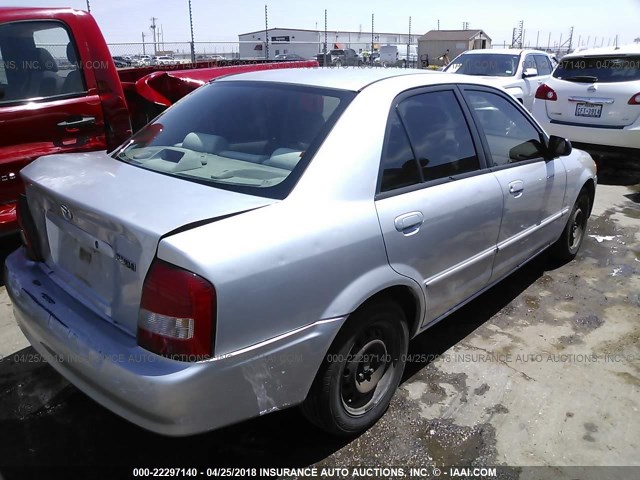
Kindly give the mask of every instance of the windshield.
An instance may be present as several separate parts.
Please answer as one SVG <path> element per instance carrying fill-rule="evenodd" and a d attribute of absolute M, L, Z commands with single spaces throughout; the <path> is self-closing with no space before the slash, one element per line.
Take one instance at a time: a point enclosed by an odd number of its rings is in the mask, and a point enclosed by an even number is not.
<path fill-rule="evenodd" d="M 355 94 L 347 91 L 264 82 L 224 81 L 206 85 L 180 101 L 140 131 L 114 154 L 115 158 L 143 168 L 221 188 L 273 198 L 285 198 L 288 194 L 330 129 Z"/>
<path fill-rule="evenodd" d="M 450 65 L 445 68 L 445 72 L 471 75 L 488 76 L 496 76 L 507 77 L 515 75 L 518 65 L 519 59 L 519 55 L 496 54 L 489 53 L 485 54 L 473 54 L 472 53 L 459 55 Z"/>
<path fill-rule="evenodd" d="M 553 77 L 570 81 L 591 83 L 598 82 L 616 82 L 635 81 L 640 80 L 640 55 L 620 55 L 618 56 L 576 57 L 567 58 L 563 59 L 553 73 Z"/>

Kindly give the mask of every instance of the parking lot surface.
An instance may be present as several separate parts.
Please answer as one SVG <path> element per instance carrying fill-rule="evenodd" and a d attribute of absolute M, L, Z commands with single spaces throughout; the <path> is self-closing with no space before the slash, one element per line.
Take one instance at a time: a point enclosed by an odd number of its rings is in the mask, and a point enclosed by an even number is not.
<path fill-rule="evenodd" d="M 640 178 L 634 175 L 602 171 L 588 234 L 576 259 L 565 265 L 553 264 L 544 254 L 412 342 L 403 383 L 382 420 L 356 439 L 334 439 L 308 425 L 296 408 L 282 411 L 204 435 L 187 438 L 164 438 L 137 428 L 92 401 L 68 383 L 36 355 L 16 328 L 4 286 L 0 286 L 0 437 L 0 477 L 19 478 L 11 467 L 45 467 L 69 465 L 223 466 L 466 465 L 545 466 L 640 465 L 640 270 Z M 17 244 L 16 237 L 2 240 L 2 260 Z"/>

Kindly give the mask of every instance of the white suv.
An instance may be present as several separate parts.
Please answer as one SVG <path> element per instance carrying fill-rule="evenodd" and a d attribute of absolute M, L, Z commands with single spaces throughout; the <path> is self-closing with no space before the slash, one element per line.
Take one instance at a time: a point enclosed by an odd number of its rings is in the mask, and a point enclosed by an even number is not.
<path fill-rule="evenodd" d="M 466 51 L 454 59 L 444 70 L 449 73 L 457 73 L 484 77 L 492 83 L 503 88 L 524 105 L 527 109 L 531 110 L 535 93 L 538 87 L 549 78 L 554 64 L 553 59 L 546 52 L 538 50 L 514 49 L 479 49 Z"/>
<path fill-rule="evenodd" d="M 538 121 L 548 133 L 561 136 L 592 150 L 609 150 L 613 147 L 630 148 L 640 150 L 640 45 L 614 48 L 609 47 L 575 52 L 564 57 L 549 79 L 538 89 L 532 113 Z"/>

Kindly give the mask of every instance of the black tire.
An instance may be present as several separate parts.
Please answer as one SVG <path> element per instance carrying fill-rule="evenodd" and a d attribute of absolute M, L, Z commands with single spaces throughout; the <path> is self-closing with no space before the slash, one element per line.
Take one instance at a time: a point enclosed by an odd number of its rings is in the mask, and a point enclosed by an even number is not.
<path fill-rule="evenodd" d="M 568 219 L 567 223 L 560 237 L 551 247 L 551 255 L 556 259 L 562 261 L 569 261 L 576 257 L 586 233 L 587 224 L 590 208 L 590 199 L 586 191 L 581 191 Z"/>
<path fill-rule="evenodd" d="M 362 307 L 352 315 L 335 339 L 315 378 L 309 393 L 302 406 L 303 413 L 313 424 L 332 434 L 343 436 L 354 435 L 370 427 L 384 414 L 401 380 L 405 364 L 409 335 L 405 315 L 399 305 L 389 300 L 377 300 Z"/>

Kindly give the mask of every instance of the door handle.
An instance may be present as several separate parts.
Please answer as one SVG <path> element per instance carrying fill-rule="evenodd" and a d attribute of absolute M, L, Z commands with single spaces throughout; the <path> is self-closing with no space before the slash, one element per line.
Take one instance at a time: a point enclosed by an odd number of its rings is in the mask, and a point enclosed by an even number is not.
<path fill-rule="evenodd" d="M 57 126 L 61 128 L 68 129 L 80 128 L 85 126 L 94 125 L 96 121 L 95 117 L 71 117 L 66 121 L 58 122 Z"/>
<path fill-rule="evenodd" d="M 518 181 L 513 181 L 509 183 L 508 188 L 509 186 L 509 193 L 515 196 L 515 197 L 519 197 L 522 193 L 524 189 L 524 182 L 521 180 L 516 180 Z"/>
<path fill-rule="evenodd" d="M 417 211 L 403 214 L 395 218 L 394 223 L 396 230 L 402 233 L 406 234 L 413 233 L 417 232 L 424 221 L 424 217 L 422 213 Z"/>

